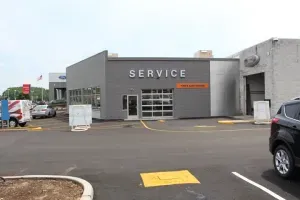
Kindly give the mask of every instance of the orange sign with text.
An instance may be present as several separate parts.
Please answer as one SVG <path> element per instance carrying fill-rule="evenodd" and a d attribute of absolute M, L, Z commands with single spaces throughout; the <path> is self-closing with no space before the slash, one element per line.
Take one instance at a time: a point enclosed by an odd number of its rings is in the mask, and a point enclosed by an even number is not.
<path fill-rule="evenodd" d="M 207 83 L 177 83 L 176 86 L 176 88 L 187 89 L 205 89 L 209 87 L 209 84 Z"/>

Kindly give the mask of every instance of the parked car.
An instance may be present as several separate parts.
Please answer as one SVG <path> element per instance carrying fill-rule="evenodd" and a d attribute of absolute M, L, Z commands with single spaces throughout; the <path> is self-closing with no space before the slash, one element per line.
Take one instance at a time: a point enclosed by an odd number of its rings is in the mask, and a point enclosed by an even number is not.
<path fill-rule="evenodd" d="M 271 125 L 271 134 L 269 140 L 269 149 L 273 156 L 273 163 L 275 170 L 279 176 L 284 178 L 288 178 L 292 177 L 296 167 L 300 166 L 300 101 L 290 101 L 286 102 L 281 106 L 276 115 L 272 120 Z"/>
<path fill-rule="evenodd" d="M 55 117 L 56 116 L 56 112 L 54 108 L 52 106 L 48 105 L 39 105 L 35 106 L 32 110 L 32 118 L 34 119 L 38 117 L 41 118 L 51 117 Z"/>
<path fill-rule="evenodd" d="M 31 101 L 27 100 L 9 100 L 8 102 L 10 118 L 9 122 L 9 126 L 11 127 L 15 127 L 19 126 L 23 127 L 25 126 L 27 122 L 31 121 L 31 115 L 30 111 L 31 107 Z M 1 119 L 1 112 L 0 115 L 0 121 L 2 124 Z M 1 100 L 0 102 L 0 108 L 1 106 Z"/>
<path fill-rule="evenodd" d="M 53 106 L 56 110 L 60 110 L 60 109 L 68 107 L 67 106 L 67 104 L 66 100 L 62 99 L 60 100 L 53 100 L 49 102 L 49 105 Z"/>

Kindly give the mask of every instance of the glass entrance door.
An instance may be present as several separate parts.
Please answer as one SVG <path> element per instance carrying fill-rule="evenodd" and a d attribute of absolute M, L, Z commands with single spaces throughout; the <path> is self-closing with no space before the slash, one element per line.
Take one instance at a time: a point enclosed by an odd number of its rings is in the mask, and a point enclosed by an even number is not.
<path fill-rule="evenodd" d="M 127 95 L 127 119 L 130 120 L 135 120 L 139 119 L 138 114 L 138 96 L 136 95 Z"/>

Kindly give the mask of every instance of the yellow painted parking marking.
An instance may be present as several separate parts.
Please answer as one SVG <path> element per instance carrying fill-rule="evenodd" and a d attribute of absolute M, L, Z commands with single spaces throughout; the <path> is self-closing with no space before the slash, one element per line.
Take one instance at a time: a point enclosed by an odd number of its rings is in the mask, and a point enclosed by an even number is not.
<path fill-rule="evenodd" d="M 168 185 L 185 184 L 200 184 L 200 182 L 187 170 L 183 170 L 179 171 L 174 171 L 160 172 L 146 173 L 142 173 L 140 174 L 142 178 L 144 185 L 144 187 L 149 187 L 164 186 Z"/>
<path fill-rule="evenodd" d="M 0 129 L 0 132 L 11 131 L 41 131 L 44 130 L 40 127 L 30 128 L 24 128 L 20 127 L 22 128 L 17 127 L 15 128 L 10 128 Z"/>
<path fill-rule="evenodd" d="M 218 123 L 223 124 L 231 124 L 246 123 L 253 123 L 256 121 L 252 120 L 221 120 L 219 121 L 218 122 Z"/>
<path fill-rule="evenodd" d="M 30 128 L 30 130 L 42 130 L 42 128 L 40 127 L 36 127 L 34 128 Z"/>
<path fill-rule="evenodd" d="M 208 126 L 204 125 L 202 126 L 193 126 L 196 128 L 212 128 L 217 126 Z"/>
<path fill-rule="evenodd" d="M 235 124 L 231 121 L 218 121 L 219 124 Z"/>
<path fill-rule="evenodd" d="M 159 122 L 163 123 L 164 122 L 166 121 L 164 120 L 159 120 Z"/>
<path fill-rule="evenodd" d="M 228 132 L 245 131 L 249 131 L 264 130 L 268 130 L 271 128 L 259 128 L 243 129 L 232 129 L 226 130 L 228 129 L 215 130 L 217 129 L 213 130 L 200 130 L 202 131 L 198 130 L 171 130 L 159 129 L 155 129 L 147 126 L 146 123 L 141 120 L 140 121 L 144 127 L 145 128 L 152 131 L 163 132 L 217 132 L 215 131 L 222 132 Z"/>

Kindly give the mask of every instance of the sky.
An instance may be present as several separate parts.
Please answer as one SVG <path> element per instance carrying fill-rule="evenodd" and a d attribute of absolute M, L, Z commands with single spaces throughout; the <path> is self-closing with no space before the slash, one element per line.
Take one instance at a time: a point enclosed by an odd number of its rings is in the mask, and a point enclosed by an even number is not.
<path fill-rule="evenodd" d="M 300 1 L 294 0 L 279 1 L 275 0 L 252 0 L 247 2 L 240 0 L 42 0 L 0 0 L 0 94 L 8 87 L 20 86 L 25 83 L 48 88 L 48 73 L 53 72 L 65 72 L 66 67 L 79 61 L 107 49 L 111 53 L 117 53 L 122 57 L 192 57 L 197 50 L 213 50 L 214 57 L 225 57 L 273 37 L 286 38 L 300 38 L 299 11 Z M 36 79 L 43 74 L 43 79 L 37 83 Z"/>

